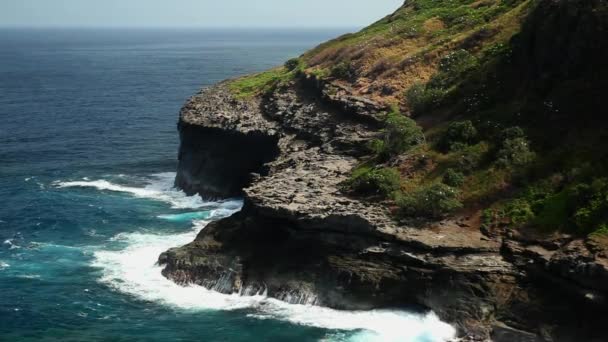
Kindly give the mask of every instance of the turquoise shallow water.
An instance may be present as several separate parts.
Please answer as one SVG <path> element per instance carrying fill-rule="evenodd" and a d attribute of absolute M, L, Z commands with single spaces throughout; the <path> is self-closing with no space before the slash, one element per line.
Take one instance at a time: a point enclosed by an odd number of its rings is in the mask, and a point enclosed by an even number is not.
<path fill-rule="evenodd" d="M 240 208 L 240 199 L 206 202 L 172 189 L 177 148 L 176 119 L 181 104 L 201 86 L 229 77 L 271 67 L 340 32 L 334 30 L 304 31 L 99 30 L 1 30 L 0 39 L 0 229 L 0 341 L 319 341 L 362 340 L 439 341 L 453 331 L 433 316 L 420 316 L 401 311 L 343 312 L 319 308 L 289 305 L 263 297 L 224 296 L 198 287 L 181 288 L 163 278 L 155 261 L 161 251 L 191 241 L 207 222 L 229 215 Z"/>

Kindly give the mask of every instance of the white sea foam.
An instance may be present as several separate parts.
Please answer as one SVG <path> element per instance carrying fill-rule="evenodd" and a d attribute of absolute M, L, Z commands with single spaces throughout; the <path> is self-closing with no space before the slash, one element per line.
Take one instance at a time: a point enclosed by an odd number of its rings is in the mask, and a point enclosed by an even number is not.
<path fill-rule="evenodd" d="M 5 269 L 10 267 L 10 264 L 6 263 L 7 262 L 0 261 L 0 270 Z"/>
<path fill-rule="evenodd" d="M 175 173 L 168 172 L 151 175 L 146 181 L 146 183 L 143 187 L 139 187 L 117 184 L 104 180 L 89 180 L 87 177 L 80 181 L 71 181 L 65 182 L 59 181 L 52 183 L 59 188 L 69 188 L 73 187 L 92 188 L 100 190 L 127 193 L 139 198 L 144 198 L 161 201 L 168 203 L 175 209 L 192 209 L 217 205 L 226 205 L 225 202 L 207 202 L 203 200 L 198 196 L 187 196 L 181 191 L 174 187 Z M 236 205 L 240 207 L 240 201 L 233 200 L 228 202 L 230 207 Z"/>
<path fill-rule="evenodd" d="M 21 248 L 21 247 L 15 244 L 12 239 L 8 239 L 6 240 L 2 243 L 10 249 L 16 249 Z"/>
<path fill-rule="evenodd" d="M 272 319 L 285 320 L 297 324 L 350 332 L 328 335 L 326 341 L 415 341 L 420 342 L 445 341 L 453 338 L 456 331 L 450 326 L 440 321 L 435 314 L 422 315 L 399 311 L 380 310 L 368 311 L 340 311 L 314 306 L 289 304 L 260 294 L 253 296 L 225 295 L 194 285 L 185 287 L 179 286 L 163 277 L 161 273 L 162 268 L 156 264 L 157 257 L 167 249 L 191 242 L 209 221 L 195 221 L 192 230 L 181 234 L 119 233 L 109 240 L 123 244 L 126 248 L 119 250 L 95 250 L 93 266 L 100 268 L 102 272 L 100 281 L 121 292 L 132 295 L 143 300 L 153 301 L 185 310 L 226 310 L 247 309 L 252 312 L 250 316 L 262 319 Z M 55 186 L 62 188 L 77 187 L 87 187 L 101 190 L 128 193 L 136 197 L 163 201 L 171 204 L 173 208 L 186 209 L 214 208 L 206 214 L 203 210 L 190 213 L 159 215 L 160 219 L 177 220 L 200 217 L 210 220 L 228 216 L 241 209 L 242 202 L 238 200 L 219 202 L 206 202 L 198 197 L 187 197 L 181 192 L 173 188 L 174 173 L 164 173 L 151 176 L 146 184 L 140 187 L 122 185 L 103 180 L 85 180 L 72 182 L 56 182 Z"/>
<path fill-rule="evenodd" d="M 330 335 L 326 340 L 373 341 L 445 341 L 454 338 L 455 330 L 450 326 L 440 321 L 435 314 L 422 315 L 399 311 L 378 310 L 370 311 L 341 311 L 313 306 L 288 304 L 262 295 L 248 297 L 236 295 L 225 295 L 197 286 L 181 287 L 163 277 L 161 273 L 162 268 L 155 263 L 159 254 L 170 248 L 191 242 L 207 222 L 199 220 L 193 230 L 182 234 L 172 235 L 159 235 L 136 233 L 121 233 L 112 240 L 126 243 L 127 248 L 117 251 L 95 251 L 94 266 L 102 269 L 102 281 L 117 290 L 145 300 L 157 302 L 187 310 L 224 310 L 249 309 L 255 312 L 251 316 L 263 319 L 276 319 L 289 321 L 298 324 L 323 328 L 350 331 L 345 337 Z M 215 215 L 225 215 L 230 213 L 215 212 Z"/>
<path fill-rule="evenodd" d="M 21 274 L 23 275 L 19 275 L 15 276 L 18 278 L 25 279 L 40 279 L 41 277 L 40 275 L 34 274 Z"/>

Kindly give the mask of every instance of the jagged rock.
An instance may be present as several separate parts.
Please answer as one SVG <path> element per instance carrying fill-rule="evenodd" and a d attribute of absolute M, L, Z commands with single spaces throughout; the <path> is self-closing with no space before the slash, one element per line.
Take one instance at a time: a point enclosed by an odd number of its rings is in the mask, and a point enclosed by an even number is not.
<path fill-rule="evenodd" d="M 489 321 L 501 291 L 500 284 L 515 283 L 516 270 L 499 255 L 500 243 L 483 238 L 480 232 L 449 223 L 425 230 L 398 225 L 382 204 L 365 202 L 345 196 L 338 188 L 358 162 L 356 150 L 378 130 L 373 123 L 344 113 L 328 105 L 304 86 L 292 83 L 259 103 L 243 104 L 231 97 L 227 88 L 220 84 L 194 97 L 182 111 L 180 122 L 182 140 L 179 186 L 205 193 L 207 188 L 188 183 L 187 173 L 195 180 L 201 173 L 192 171 L 187 161 L 202 155 L 208 156 L 215 146 L 207 142 L 208 130 L 225 126 L 226 139 L 255 134 L 258 140 L 273 139 L 280 152 L 276 158 L 265 165 L 266 170 L 244 189 L 245 205 L 241 213 L 207 226 L 192 244 L 165 252 L 158 261 L 165 266 L 164 274 L 179 283 L 195 283 L 226 293 L 255 293 L 263 291 L 270 296 L 293 302 L 359 309 L 399 305 L 419 305 L 436 310 L 445 318 L 462 326 L 464 330 L 488 333 L 484 321 Z M 238 160 L 243 157 L 237 149 L 219 159 Z M 190 134 L 192 127 L 201 128 L 200 135 Z M 217 168 L 205 167 L 206 177 Z M 227 163 L 206 157 L 205 162 Z M 242 173 L 255 171 L 248 167 Z M 211 194 L 222 193 L 214 189 Z"/>
<path fill-rule="evenodd" d="M 340 191 L 340 185 L 360 161 L 367 141 L 377 136 L 383 117 L 384 106 L 352 93 L 348 87 L 319 80 L 312 76 L 304 76 L 262 97 L 236 99 L 224 83 L 204 90 L 189 101 L 181 112 L 179 126 L 181 139 L 180 162 L 176 184 L 190 194 L 198 193 L 205 196 L 227 196 L 243 194 L 245 202 L 243 210 L 231 217 L 209 224 L 191 244 L 164 252 L 159 258 L 165 276 L 181 284 L 196 283 L 223 293 L 265 294 L 285 301 L 350 309 L 407 306 L 433 310 L 443 319 L 457 326 L 465 341 L 568 341 L 607 340 L 603 331 L 608 311 L 605 298 L 608 291 L 608 254 L 589 241 L 564 236 L 553 239 L 530 237 L 515 231 L 482 231 L 461 217 L 428 224 L 424 228 L 411 227 L 395 222 L 384 204 L 349 197 Z M 546 24 L 554 28 L 563 19 L 559 14 L 568 10 L 568 1 L 544 0 L 535 20 L 542 21 L 544 11 L 555 11 Z M 533 54 L 535 72 L 559 70 L 562 63 L 556 60 L 546 65 L 547 56 L 532 49 L 523 49 Z M 518 44 L 535 44 L 546 30 L 523 33 Z M 576 40 L 568 39 L 548 51 L 559 51 L 565 46 L 571 55 Z M 565 73 L 581 67 L 570 63 Z M 586 32 L 581 28 L 573 37 Z"/>

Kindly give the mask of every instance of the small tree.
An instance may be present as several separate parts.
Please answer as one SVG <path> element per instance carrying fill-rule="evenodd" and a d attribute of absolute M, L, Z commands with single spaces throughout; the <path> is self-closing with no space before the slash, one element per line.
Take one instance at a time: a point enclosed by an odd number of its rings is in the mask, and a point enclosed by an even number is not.
<path fill-rule="evenodd" d="M 535 160 L 536 155 L 530 148 L 528 139 L 522 138 L 516 138 L 514 139 L 509 139 L 504 142 L 502 148 L 498 152 L 496 164 L 499 166 L 505 168 L 513 166 L 524 166 L 529 164 Z"/>
<path fill-rule="evenodd" d="M 412 119 L 400 113 L 398 109 L 394 108 L 391 112 L 388 113 L 385 122 L 385 128 L 383 132 L 384 138 L 380 141 L 373 141 L 371 145 L 374 152 L 382 158 L 389 158 L 403 153 L 420 144 L 424 143 L 425 139 L 424 134 L 420 126 Z"/>
<path fill-rule="evenodd" d="M 285 62 L 284 67 L 289 71 L 293 71 L 300 68 L 302 64 L 301 60 L 298 58 L 292 58 Z"/>
<path fill-rule="evenodd" d="M 500 147 L 497 154 L 496 164 L 501 167 L 522 166 L 529 164 L 535 160 L 536 154 L 531 150 L 529 142 L 523 130 L 519 127 L 512 127 L 506 129 L 501 132 L 500 137 L 501 141 L 499 143 Z"/>
<path fill-rule="evenodd" d="M 454 122 L 449 125 L 440 142 L 440 148 L 446 151 L 453 151 L 460 150 L 476 142 L 478 134 L 477 130 L 469 119 L 468 121 Z"/>

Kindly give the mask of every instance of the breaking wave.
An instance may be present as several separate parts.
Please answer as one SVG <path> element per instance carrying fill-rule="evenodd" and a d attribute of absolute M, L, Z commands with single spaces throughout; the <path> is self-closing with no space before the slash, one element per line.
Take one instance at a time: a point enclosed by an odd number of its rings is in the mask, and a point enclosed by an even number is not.
<path fill-rule="evenodd" d="M 144 300 L 156 302 L 186 310 L 229 310 L 246 309 L 254 311 L 250 316 L 262 319 L 277 319 L 308 326 L 347 331 L 345 334 L 331 334 L 326 339 L 332 341 L 410 341 L 423 342 L 446 341 L 455 337 L 454 327 L 440 321 L 433 313 L 424 315 L 391 310 L 353 311 L 341 311 L 315 306 L 290 304 L 259 294 L 254 296 L 226 295 L 194 285 L 183 287 L 176 284 L 161 275 L 162 267 L 156 264 L 157 257 L 167 249 L 191 242 L 208 221 L 198 221 L 193 230 L 182 234 L 168 235 L 161 235 L 134 233 L 117 235 L 114 240 L 125 243 L 128 247 L 117 251 L 98 251 L 94 253 L 95 259 L 93 265 L 102 269 L 102 282 L 117 290 Z"/>
<path fill-rule="evenodd" d="M 250 318 L 282 320 L 302 325 L 335 330 L 326 336 L 326 341 L 388 341 L 433 342 L 452 340 L 455 335 L 455 329 L 442 321 L 434 313 L 422 314 L 393 310 L 343 311 L 309 305 L 291 304 L 259 294 L 253 296 L 225 295 L 196 285 L 180 286 L 162 276 L 162 267 L 156 263 L 159 255 L 168 249 L 186 244 L 194 240 L 197 235 L 210 221 L 228 216 L 240 210 L 243 201 L 206 202 L 198 197 L 189 197 L 173 187 L 174 172 L 151 175 L 143 187 L 120 185 L 104 180 L 88 180 L 54 183 L 59 188 L 83 187 L 131 194 L 135 197 L 162 201 L 168 203 L 175 209 L 200 209 L 196 211 L 159 215 L 159 219 L 177 222 L 193 221 L 192 230 L 176 234 L 137 232 L 117 234 L 109 240 L 108 246 L 94 249 L 92 266 L 101 270 L 99 281 L 116 290 L 143 300 L 159 303 L 182 310 L 200 311 L 205 310 L 248 310 Z"/>
<path fill-rule="evenodd" d="M 107 180 L 93 180 L 85 179 L 78 181 L 57 181 L 52 184 L 58 188 L 70 188 L 74 187 L 83 188 L 92 188 L 103 191 L 110 191 L 130 194 L 138 198 L 145 198 L 169 203 L 175 209 L 194 209 L 206 207 L 211 207 L 226 203 L 227 202 L 213 202 L 205 201 L 199 196 L 188 196 L 183 192 L 174 187 L 175 173 L 171 172 L 153 174 L 147 178 L 143 187 L 137 187 L 113 183 Z M 239 201 L 231 200 L 232 204 Z"/>

